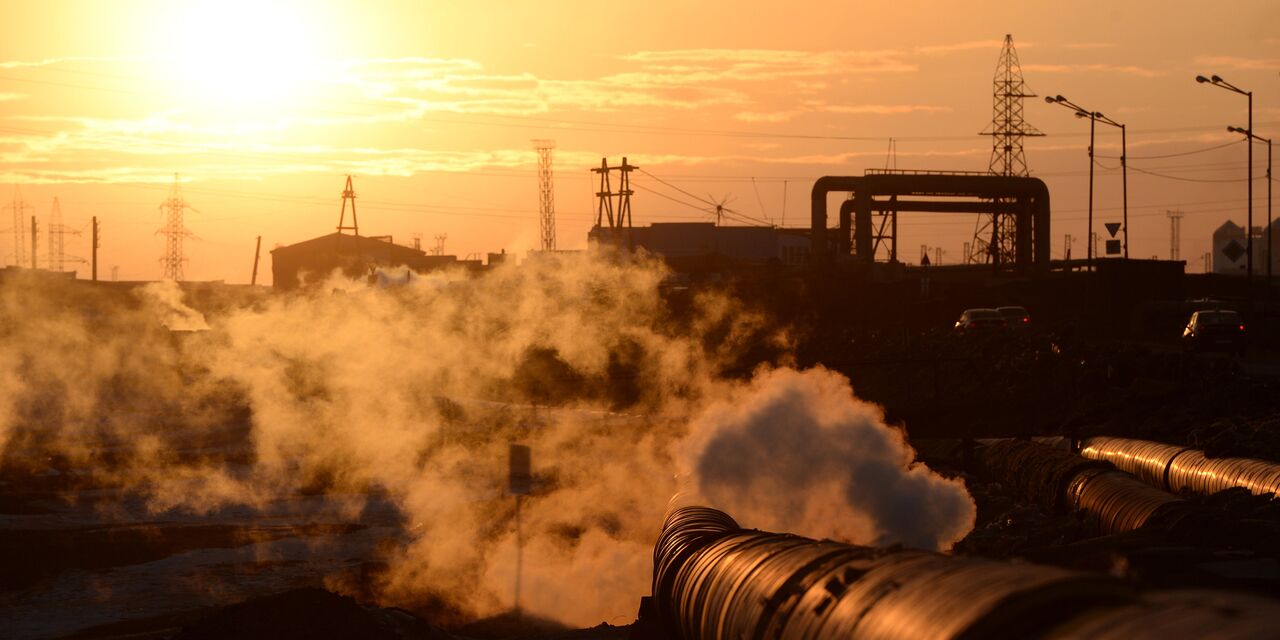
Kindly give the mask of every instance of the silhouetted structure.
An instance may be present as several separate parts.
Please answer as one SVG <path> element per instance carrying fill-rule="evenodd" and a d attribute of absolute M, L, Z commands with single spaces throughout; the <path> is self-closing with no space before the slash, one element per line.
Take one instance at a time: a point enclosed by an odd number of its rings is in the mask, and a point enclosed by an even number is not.
<path fill-rule="evenodd" d="M 191 208 L 181 196 L 179 179 L 176 173 L 169 197 L 161 203 L 159 208 L 166 215 L 166 225 L 155 232 L 165 236 L 165 252 L 160 260 L 162 264 L 162 280 L 184 281 L 184 264 L 186 260 L 183 253 L 183 241 L 190 233 L 184 226 L 184 210 Z"/>
<path fill-rule="evenodd" d="M 1006 176 L 1029 176 L 1023 146 L 1023 137 L 1045 135 L 1024 121 L 1023 98 L 1036 97 L 1026 89 L 1011 35 L 1006 34 L 993 81 L 993 121 L 982 134 L 992 136 L 993 145 L 989 168 L 990 173 Z M 1005 264 L 1015 260 L 1015 250 L 1019 230 L 1014 216 L 1000 213 L 1001 206 L 995 206 L 992 212 L 979 217 L 967 262 Z"/>
<path fill-rule="evenodd" d="M 556 232 L 554 208 L 554 198 L 552 164 L 552 154 L 555 144 L 553 140 L 534 140 L 534 147 L 538 155 L 539 199 L 541 246 L 542 251 L 556 251 Z"/>
<path fill-rule="evenodd" d="M 599 189 L 596 194 L 598 201 L 597 216 L 594 230 L 603 228 L 606 221 L 611 232 L 611 241 L 619 244 L 622 237 L 621 229 L 631 228 L 631 213 L 630 198 L 635 192 L 630 188 L 629 173 L 639 167 L 629 164 L 626 157 L 623 157 L 621 166 L 609 166 L 606 158 L 602 158 L 601 167 L 590 170 L 600 175 Z M 620 176 L 617 191 L 613 191 L 610 176 L 612 171 L 617 171 Z M 616 208 L 614 203 L 615 197 L 617 201 Z"/>
<path fill-rule="evenodd" d="M 816 262 L 825 263 L 851 255 L 859 262 L 869 264 L 875 261 L 875 242 L 889 241 L 891 260 L 896 260 L 897 232 L 877 233 L 872 223 L 873 212 L 888 212 L 895 230 L 898 212 L 976 213 L 1011 217 L 1017 231 L 1011 261 L 1006 263 L 1021 269 L 1032 267 L 1047 268 L 1050 260 L 1050 205 L 1048 189 L 1040 179 L 1028 177 L 1002 176 L 973 172 L 882 172 L 872 170 L 862 177 L 842 176 L 825 176 L 816 181 L 811 193 L 811 227 L 813 256 Z M 853 197 L 840 205 L 839 227 L 834 241 L 828 238 L 827 217 L 827 195 L 833 192 L 850 192 Z M 924 196 L 931 199 L 902 199 Z"/>
<path fill-rule="evenodd" d="M 588 235 L 589 242 L 612 242 L 619 238 L 624 246 L 644 250 L 664 258 L 678 271 L 690 268 L 707 268 L 717 266 L 777 264 L 800 266 L 808 262 L 810 251 L 809 233 L 805 230 L 752 226 L 722 226 L 709 222 L 655 223 L 647 227 L 633 227 L 617 232 L 600 227 L 593 228 Z"/>
<path fill-rule="evenodd" d="M 19 188 L 15 186 L 13 198 L 10 204 L 4 208 L 11 210 L 12 216 L 12 224 L 11 231 L 14 236 L 14 248 L 12 264 L 16 266 L 22 266 L 25 261 L 25 253 L 26 249 L 25 238 L 26 212 L 32 208 L 23 201 Z"/>
<path fill-rule="evenodd" d="M 342 204 L 340 212 L 340 216 L 335 243 L 338 253 L 345 251 L 357 254 L 360 252 L 360 239 L 355 200 L 356 196 L 353 187 L 351 175 L 347 175 L 344 189 L 342 193 Z M 352 241 L 347 243 L 351 247 L 344 247 L 344 231 L 351 231 Z M 351 216 L 351 225 L 346 225 L 346 215 L 348 204 L 350 204 Z"/>
<path fill-rule="evenodd" d="M 457 256 L 428 255 L 421 250 L 392 243 L 389 238 L 360 237 L 358 252 L 349 235 L 344 242 L 339 232 L 327 235 L 286 246 L 277 247 L 271 251 L 274 289 L 288 290 L 299 287 L 310 277 L 311 283 L 320 280 L 336 270 L 351 278 L 367 276 L 375 266 L 391 267 L 404 266 L 416 272 L 424 272 L 458 263 Z"/>

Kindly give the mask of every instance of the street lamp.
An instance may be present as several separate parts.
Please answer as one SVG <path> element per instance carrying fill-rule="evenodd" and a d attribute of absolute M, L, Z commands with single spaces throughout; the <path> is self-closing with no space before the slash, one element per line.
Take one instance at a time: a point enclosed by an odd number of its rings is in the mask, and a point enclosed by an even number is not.
<path fill-rule="evenodd" d="M 1248 206 L 1246 244 L 1248 301 L 1252 309 L 1253 291 L 1253 229 L 1252 220 L 1253 202 L 1252 198 L 1253 178 L 1252 169 L 1253 145 L 1251 142 L 1248 147 L 1247 188 Z M 1252 92 L 1243 90 L 1227 82 L 1217 75 L 1213 75 L 1208 78 L 1199 74 L 1195 80 L 1202 84 L 1206 83 L 1248 97 L 1248 125 L 1243 133 L 1252 139 Z"/>
<path fill-rule="evenodd" d="M 1267 211 L 1267 267 L 1266 271 L 1268 296 L 1270 296 L 1272 287 L 1272 251 L 1273 247 L 1272 226 L 1272 140 L 1268 138 L 1262 138 L 1245 129 L 1229 126 L 1228 131 L 1245 135 L 1252 147 L 1252 141 L 1265 142 L 1268 148 L 1268 157 L 1266 174 L 1267 186 L 1267 198 L 1268 202 Z"/>
<path fill-rule="evenodd" d="M 1088 223 L 1087 255 L 1089 267 L 1093 269 L 1093 202 L 1094 180 L 1094 148 L 1096 123 L 1100 121 L 1120 129 L 1122 134 L 1122 148 L 1121 159 L 1123 188 L 1123 220 L 1124 240 L 1123 249 L 1124 257 L 1128 259 L 1127 230 L 1127 146 L 1125 125 L 1118 123 L 1098 112 L 1088 110 L 1070 101 L 1061 95 L 1045 97 L 1047 103 L 1061 105 L 1074 111 L 1077 117 L 1087 118 L 1091 121 L 1089 152 L 1090 163 L 1089 172 Z"/>

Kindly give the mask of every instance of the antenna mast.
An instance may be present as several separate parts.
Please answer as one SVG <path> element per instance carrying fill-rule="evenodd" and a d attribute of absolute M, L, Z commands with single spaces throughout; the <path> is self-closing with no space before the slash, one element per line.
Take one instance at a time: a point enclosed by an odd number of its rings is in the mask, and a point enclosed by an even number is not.
<path fill-rule="evenodd" d="M 540 215 L 541 247 L 542 251 L 556 251 L 556 232 L 554 206 L 553 175 L 552 168 L 552 151 L 555 147 L 555 140 L 538 139 L 533 141 L 534 148 L 538 155 L 538 171 L 540 198 Z"/>
<path fill-rule="evenodd" d="M 1036 96 L 1026 88 L 1011 35 L 1006 34 L 993 80 L 993 116 L 991 124 L 980 134 L 991 136 L 993 145 L 989 166 L 990 173 L 1007 176 L 1029 176 L 1023 146 L 1023 137 L 1045 135 L 1024 121 L 1023 99 Z M 971 246 L 971 252 L 965 257 L 968 263 L 992 263 L 998 265 L 1012 263 L 1016 258 L 1016 223 L 1013 214 L 1002 211 L 1002 200 L 993 201 L 993 213 L 980 215 Z"/>

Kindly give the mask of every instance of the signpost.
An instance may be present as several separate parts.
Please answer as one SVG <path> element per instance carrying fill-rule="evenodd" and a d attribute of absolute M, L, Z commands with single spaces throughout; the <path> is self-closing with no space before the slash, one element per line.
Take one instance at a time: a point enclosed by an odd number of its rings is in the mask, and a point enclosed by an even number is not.
<path fill-rule="evenodd" d="M 509 448 L 509 493 L 515 496 L 515 514 L 517 551 L 514 599 L 514 610 L 518 617 L 520 613 L 520 598 L 522 567 L 522 536 L 520 512 L 521 497 L 530 493 L 532 481 L 531 468 L 531 448 L 525 445 L 511 444 Z"/>

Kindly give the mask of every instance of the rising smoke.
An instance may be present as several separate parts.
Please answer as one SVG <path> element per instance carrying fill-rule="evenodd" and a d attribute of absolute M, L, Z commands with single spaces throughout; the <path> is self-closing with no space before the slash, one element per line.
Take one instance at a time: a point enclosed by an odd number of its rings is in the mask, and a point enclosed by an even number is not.
<path fill-rule="evenodd" d="M 576 624 L 629 621 L 648 586 L 653 542 L 678 471 L 692 472 L 703 494 L 751 526 L 866 542 L 895 542 L 944 549 L 972 526 L 972 504 L 963 488 L 916 464 L 900 433 L 883 425 L 879 411 L 854 399 L 845 380 L 829 371 L 766 370 L 748 382 L 728 375 L 746 347 L 786 354 L 788 335 L 726 296 L 704 295 L 673 306 L 661 294 L 665 271 L 658 263 L 587 252 L 506 265 L 476 279 L 460 273 L 434 274 L 385 290 L 333 275 L 322 285 L 294 295 L 216 298 L 160 284 L 129 291 L 12 277 L 0 286 L 0 358 L 14 366 L 0 368 L 0 472 L 31 471 L 55 457 L 92 484 L 122 487 L 146 497 L 153 509 L 209 513 L 230 505 L 258 506 L 299 494 L 325 493 L 342 513 L 355 517 L 370 494 L 386 495 L 404 516 L 404 536 L 386 552 L 389 571 L 373 586 L 380 602 L 411 607 L 424 600 L 441 601 L 465 616 L 486 616 L 509 608 L 516 552 L 513 500 L 503 494 L 507 446 L 515 441 L 534 449 L 535 490 L 523 503 L 524 610 Z"/>

